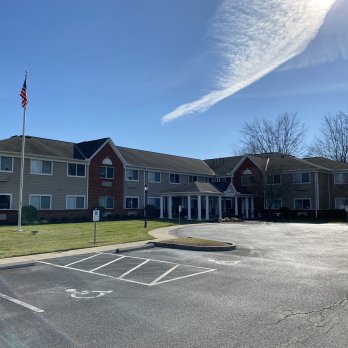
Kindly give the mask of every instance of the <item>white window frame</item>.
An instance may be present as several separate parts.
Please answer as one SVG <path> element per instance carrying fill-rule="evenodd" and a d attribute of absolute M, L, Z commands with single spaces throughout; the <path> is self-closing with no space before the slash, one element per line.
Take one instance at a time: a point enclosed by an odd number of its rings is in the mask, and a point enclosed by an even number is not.
<path fill-rule="evenodd" d="M 294 203 L 293 206 L 295 210 L 310 210 L 312 209 L 311 198 L 294 198 L 293 203 Z M 303 200 L 309 200 L 309 208 L 303 208 Z M 298 200 L 302 200 L 302 208 L 296 208 L 296 201 Z"/>
<path fill-rule="evenodd" d="M 111 180 L 115 178 L 115 168 L 110 166 L 99 166 L 99 170 L 98 174 L 100 179 Z M 100 168 L 106 168 L 106 177 L 102 177 L 100 174 Z M 111 168 L 113 169 L 113 173 L 112 177 L 108 177 L 108 169 L 109 169 Z"/>
<path fill-rule="evenodd" d="M 0 172 L 9 173 L 13 173 L 14 159 L 13 157 L 9 156 L 0 156 Z M 5 158 L 3 157 L 10 158 L 11 158 L 11 170 L 1 170 L 1 164 L 2 158 Z"/>
<path fill-rule="evenodd" d="M 84 195 L 67 195 L 66 198 L 66 210 L 81 210 L 86 209 L 86 196 Z M 84 207 L 82 208 L 68 208 L 68 198 L 72 198 L 70 197 L 80 198 L 84 198 Z M 75 205 L 76 207 L 76 204 Z"/>
<path fill-rule="evenodd" d="M 311 173 L 307 171 L 308 172 L 301 172 L 293 173 L 293 184 L 310 184 L 311 182 Z M 303 182 L 303 178 L 302 175 L 304 174 L 308 174 L 309 178 L 309 181 L 307 182 Z M 299 175 L 297 174 L 301 174 L 301 182 L 296 182 L 295 179 L 295 175 Z"/>
<path fill-rule="evenodd" d="M 189 175 L 188 182 L 191 183 L 197 182 L 200 180 L 197 178 L 200 178 L 196 175 Z M 195 182 L 193 179 L 195 176 L 197 180 Z"/>
<path fill-rule="evenodd" d="M 339 173 L 334 173 L 334 184 L 342 185 L 347 184 L 348 184 L 348 179 L 347 177 L 347 182 L 345 182 L 344 178 L 345 174 L 348 178 L 348 172 L 337 172 Z M 338 182 L 336 179 L 337 174 L 338 175 L 342 175 L 342 182 Z"/>
<path fill-rule="evenodd" d="M 37 159 L 31 159 L 30 170 L 30 174 L 37 175 L 41 175 L 52 176 L 53 174 L 53 161 Z M 43 162 L 50 162 L 51 164 L 51 173 L 42 173 L 42 166 Z M 32 170 L 32 165 L 33 161 L 36 161 L 41 162 L 41 171 L 40 173 L 34 172 Z"/>
<path fill-rule="evenodd" d="M 140 204 L 139 196 L 125 196 L 124 205 L 125 203 L 125 209 L 139 209 L 139 202 Z M 138 206 L 136 207 L 127 207 L 127 199 L 134 199 L 135 197 L 138 201 Z"/>
<path fill-rule="evenodd" d="M 160 209 L 160 201 L 160 197 L 148 197 L 148 200 L 147 205 L 152 205 L 156 207 L 156 209 Z M 159 202 L 158 207 L 154 204 L 150 204 L 149 202 L 151 199 L 156 200 L 158 200 Z"/>
<path fill-rule="evenodd" d="M 336 197 L 335 200 L 335 209 L 338 210 L 345 210 L 345 206 L 348 205 L 348 197 Z M 344 201 L 343 206 L 343 208 L 338 208 L 337 205 L 338 205 L 337 202 L 338 200 L 342 200 Z"/>
<path fill-rule="evenodd" d="M 169 183 L 172 184 L 180 184 L 180 174 L 174 173 L 169 173 Z M 172 182 L 171 179 L 171 175 L 178 176 L 178 180 L 179 178 L 178 182 Z"/>
<path fill-rule="evenodd" d="M 11 210 L 12 208 L 12 194 L 10 193 L 0 193 L 0 196 L 10 196 L 10 207 L 7 209 L 8 208 L 3 209 L 5 208 L 0 208 L 0 212 L 1 210 Z"/>
<path fill-rule="evenodd" d="M 40 206 L 38 209 L 36 206 L 37 210 L 51 210 L 52 208 L 52 195 L 50 194 L 29 194 L 29 204 L 32 205 L 31 202 L 31 198 L 34 197 L 40 197 Z M 49 197 L 50 199 L 50 207 L 48 208 L 42 208 L 41 205 L 41 197 Z"/>
<path fill-rule="evenodd" d="M 99 205 L 104 207 L 106 209 L 110 210 L 114 209 L 114 204 L 115 200 L 113 196 L 99 196 Z M 111 198 L 112 200 L 112 207 L 108 207 L 104 205 L 101 203 L 101 199 L 103 199 L 103 197 L 106 201 L 107 204 L 107 200 Z"/>
<path fill-rule="evenodd" d="M 136 169 L 127 168 L 125 171 L 125 177 L 126 181 L 131 181 L 138 182 L 139 180 L 139 171 L 140 170 Z M 138 173 L 138 179 L 129 179 L 127 173 L 129 171 L 134 171 L 132 172 L 137 171 Z"/>
<path fill-rule="evenodd" d="M 148 170 L 147 175 L 148 182 L 155 183 L 161 183 L 161 181 L 162 177 L 161 172 L 157 171 L 149 171 Z M 155 181 L 150 179 L 149 175 L 150 173 L 154 173 L 154 177 L 157 172 L 159 175 L 159 181 Z"/>
<path fill-rule="evenodd" d="M 85 164 L 69 162 L 67 164 L 67 175 L 68 177 L 81 178 L 86 178 L 86 166 Z M 79 165 L 84 166 L 85 170 L 85 172 L 84 176 L 77 175 L 77 165 Z M 73 175 L 69 174 L 69 165 L 75 165 L 76 167 L 76 175 Z"/>

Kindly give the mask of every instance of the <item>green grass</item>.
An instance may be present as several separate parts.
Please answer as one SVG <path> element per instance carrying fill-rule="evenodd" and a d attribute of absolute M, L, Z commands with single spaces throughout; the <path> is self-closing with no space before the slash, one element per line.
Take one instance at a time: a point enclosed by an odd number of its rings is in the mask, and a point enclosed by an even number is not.
<path fill-rule="evenodd" d="M 86 223 L 48 224 L 29 226 L 23 226 L 23 232 L 16 232 L 16 226 L 0 226 L 0 258 L 26 255 L 75 249 L 93 247 L 94 229 L 94 222 L 88 222 Z M 138 241 L 153 239 L 147 232 L 153 229 L 173 225 L 173 223 L 161 221 L 148 221 L 148 227 L 144 228 L 144 222 L 140 220 L 133 220 L 129 221 L 97 222 L 97 241 L 96 246 L 108 245 Z M 31 231 L 39 230 L 37 234 L 33 235 Z"/>

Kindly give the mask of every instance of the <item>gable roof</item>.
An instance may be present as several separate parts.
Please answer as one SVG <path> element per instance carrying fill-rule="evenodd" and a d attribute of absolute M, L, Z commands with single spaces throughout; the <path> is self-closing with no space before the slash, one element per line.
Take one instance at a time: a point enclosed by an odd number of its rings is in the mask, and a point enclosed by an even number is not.
<path fill-rule="evenodd" d="M 232 156 L 234 157 L 217 158 L 204 160 L 204 161 L 217 175 L 222 176 L 230 176 L 233 170 L 244 156 Z"/>
<path fill-rule="evenodd" d="M 25 136 L 25 154 L 27 155 L 48 157 L 55 158 L 73 159 L 84 160 L 85 158 L 78 147 L 74 143 L 70 142 L 61 141 L 42 138 L 30 136 Z M 15 154 L 21 154 L 22 140 L 22 136 L 14 136 L 8 139 L 0 140 L 0 151 L 3 152 Z"/>
<path fill-rule="evenodd" d="M 181 173 L 203 175 L 213 175 L 215 174 L 211 168 L 202 160 L 185 157 L 171 155 L 159 153 L 116 146 L 116 147 L 124 159 L 127 165 L 131 167 L 137 167 L 158 170 L 177 173 Z"/>
<path fill-rule="evenodd" d="M 314 164 L 319 165 L 327 169 L 332 170 L 348 170 L 348 164 L 322 157 L 308 157 L 310 158 L 305 158 L 303 159 Z"/>
<path fill-rule="evenodd" d="M 76 144 L 77 146 L 81 151 L 85 157 L 86 158 L 90 158 L 94 155 L 96 151 L 100 149 L 100 147 L 110 138 L 102 138 L 97 140 L 87 141 L 81 142 Z"/>

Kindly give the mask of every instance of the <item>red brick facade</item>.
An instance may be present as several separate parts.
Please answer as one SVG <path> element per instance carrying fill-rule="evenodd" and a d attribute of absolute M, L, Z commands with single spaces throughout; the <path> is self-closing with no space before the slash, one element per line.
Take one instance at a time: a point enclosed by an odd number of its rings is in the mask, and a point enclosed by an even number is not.
<path fill-rule="evenodd" d="M 88 208 L 91 209 L 99 205 L 99 197 L 106 196 L 114 198 L 114 209 L 107 209 L 106 211 L 114 215 L 124 215 L 125 213 L 123 207 L 123 193 L 124 171 L 123 163 L 117 155 L 112 147 L 107 143 L 95 156 L 91 161 L 89 169 L 89 181 L 88 204 Z M 114 178 L 110 179 L 100 178 L 100 174 L 99 171 L 101 166 L 106 167 L 114 167 Z M 111 159 L 112 165 L 106 165 L 102 163 L 105 158 Z"/>

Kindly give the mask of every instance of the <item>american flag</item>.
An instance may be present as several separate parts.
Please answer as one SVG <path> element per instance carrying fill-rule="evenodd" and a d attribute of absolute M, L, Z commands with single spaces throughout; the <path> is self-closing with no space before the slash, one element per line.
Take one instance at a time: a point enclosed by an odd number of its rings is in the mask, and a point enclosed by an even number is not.
<path fill-rule="evenodd" d="M 26 78 L 25 78 L 20 94 L 20 95 L 22 98 L 22 103 L 21 103 L 23 108 L 27 108 L 26 107 L 28 103 L 28 99 L 26 85 Z"/>

